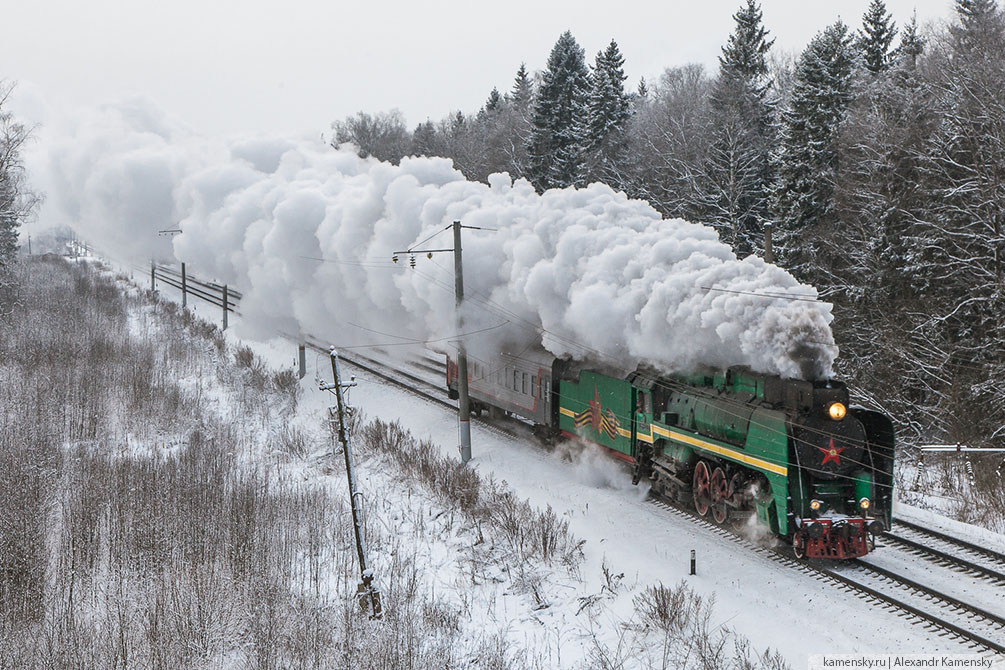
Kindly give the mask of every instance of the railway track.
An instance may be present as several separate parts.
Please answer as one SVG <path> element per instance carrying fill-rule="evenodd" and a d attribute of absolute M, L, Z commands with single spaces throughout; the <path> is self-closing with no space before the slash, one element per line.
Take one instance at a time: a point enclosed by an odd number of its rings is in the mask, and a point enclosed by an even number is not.
<path fill-rule="evenodd" d="M 912 622 L 932 630 L 941 631 L 941 635 L 957 640 L 973 649 L 980 649 L 998 654 L 1005 653 L 1005 618 L 973 606 L 887 570 L 858 561 L 836 566 L 831 562 L 811 562 L 795 559 L 787 546 L 766 546 L 752 542 L 726 527 L 714 523 L 685 508 L 661 498 L 649 497 L 650 504 L 690 521 L 757 554 L 848 592 L 854 593 L 871 604 L 910 618 Z"/>
<path fill-rule="evenodd" d="M 1005 586 L 1005 555 L 995 550 L 901 519 L 895 519 L 893 530 L 883 535 L 884 540 L 897 544 L 913 554 L 933 561 L 939 564 L 961 572 L 981 577 L 1000 586 Z"/>
<path fill-rule="evenodd" d="M 911 618 L 913 622 L 938 631 L 971 647 L 1005 654 L 1005 618 L 920 583 L 904 575 L 859 559 L 837 565 L 826 562 L 814 563 L 798 560 L 788 554 L 789 549 L 755 544 L 730 529 L 713 523 L 689 510 L 658 498 L 650 498 L 652 504 L 699 525 L 756 553 L 846 591 L 852 592 L 872 604 Z M 904 551 L 948 569 L 974 576 L 1000 586 L 1005 584 L 1005 554 L 899 519 L 883 539 Z M 443 385 L 433 379 L 442 379 L 443 370 L 436 361 L 422 354 L 409 364 L 413 371 L 402 370 L 400 365 L 354 351 L 349 353 L 340 352 L 340 357 L 348 364 L 436 405 L 453 410 L 457 407 L 446 399 Z M 186 278 L 189 293 L 222 307 L 222 286 Z M 517 439 L 533 437 L 529 430 L 522 434 L 490 422 L 478 421 L 485 430 Z M 158 268 L 163 273 L 156 278 L 176 288 L 181 288 L 180 273 L 166 268 Z M 329 349 L 313 338 L 306 338 L 305 346 L 326 356 Z M 240 293 L 230 292 L 228 298 L 240 300 Z M 229 310 L 239 313 L 236 304 Z"/>
<path fill-rule="evenodd" d="M 350 365 L 398 387 L 410 393 L 442 407 L 455 411 L 458 405 L 446 398 L 445 373 L 443 378 L 444 384 L 436 384 L 426 376 L 405 371 L 377 358 L 354 351 L 347 353 L 339 350 L 339 358 Z M 533 436 L 531 432 L 522 433 L 473 416 L 472 421 L 478 423 L 484 430 L 513 439 L 526 439 Z M 309 336 L 304 338 L 304 343 L 307 348 L 327 356 L 329 352 L 329 348 L 321 344 L 315 339 Z M 440 372 L 432 368 L 430 361 L 421 359 L 412 362 L 415 366 L 428 371 Z"/>
<path fill-rule="evenodd" d="M 338 353 L 340 359 L 357 368 L 365 371 L 381 379 L 406 390 L 417 396 L 441 406 L 456 409 L 456 406 L 445 399 L 444 387 L 437 386 L 421 376 L 394 368 L 384 362 L 355 351 L 347 353 L 341 349 Z M 306 336 L 303 343 L 308 348 L 325 356 L 329 355 L 329 348 L 310 336 Z"/>
<path fill-rule="evenodd" d="M 882 594 L 883 598 L 891 602 L 895 599 L 900 607 L 943 629 L 956 636 L 970 640 L 979 645 L 998 653 L 1005 653 L 1005 618 L 952 595 L 918 582 L 899 572 L 880 567 L 859 558 L 831 568 L 824 568 L 833 575 L 838 575 L 847 583 L 852 583 L 856 588 L 867 589 L 873 594 Z"/>
<path fill-rule="evenodd" d="M 798 560 L 788 554 L 788 547 L 765 547 L 747 540 L 730 529 L 716 524 L 665 500 L 652 498 L 653 504 L 691 521 L 752 551 L 846 591 L 855 593 L 868 602 L 911 618 L 914 623 L 935 630 L 972 648 L 1005 654 L 1005 618 L 881 567 L 858 560 L 838 565 L 828 562 L 815 563 Z M 956 557 L 947 551 L 933 548 L 901 535 L 890 533 L 883 536 L 886 540 L 900 544 L 910 551 L 926 554 L 944 566 L 1005 584 L 1005 573 L 994 568 L 989 562 L 1000 561 L 1005 565 L 1005 556 L 949 536 L 940 539 L 944 542 L 955 542 L 959 550 L 984 555 L 983 562 Z M 404 371 L 376 358 L 354 352 L 339 355 L 348 363 L 440 406 L 455 410 L 457 405 L 444 399 L 444 389 L 422 375 Z M 529 437 L 482 420 L 484 428 L 517 439 Z M 427 373 L 440 373 L 429 360 L 420 360 L 414 365 Z M 896 524 L 916 534 L 930 531 L 899 520 Z M 309 339 L 308 346 L 327 355 L 328 349 Z M 931 537 L 942 536 L 931 530 Z"/>

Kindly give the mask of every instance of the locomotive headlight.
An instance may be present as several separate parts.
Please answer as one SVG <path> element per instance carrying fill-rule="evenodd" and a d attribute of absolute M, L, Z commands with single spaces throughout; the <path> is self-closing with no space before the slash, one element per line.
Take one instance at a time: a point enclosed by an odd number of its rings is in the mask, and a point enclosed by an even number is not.
<path fill-rule="evenodd" d="M 860 507 L 864 510 L 868 510 L 871 504 L 869 499 L 867 498 L 862 498 L 859 502 Z"/>
<path fill-rule="evenodd" d="M 810 505 L 811 510 L 815 511 L 819 511 L 822 506 L 822 502 L 820 500 L 814 499 L 815 500 L 811 500 Z"/>
<path fill-rule="evenodd" d="M 837 402 L 833 402 L 828 406 L 827 411 L 830 418 L 834 420 L 841 420 L 847 415 L 847 408 L 843 403 Z"/>

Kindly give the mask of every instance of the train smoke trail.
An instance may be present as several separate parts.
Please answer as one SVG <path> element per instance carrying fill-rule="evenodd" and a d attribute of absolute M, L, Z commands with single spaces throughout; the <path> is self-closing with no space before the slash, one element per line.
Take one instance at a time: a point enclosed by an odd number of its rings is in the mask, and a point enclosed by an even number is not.
<path fill-rule="evenodd" d="M 466 231 L 463 245 L 468 302 L 464 328 L 472 350 L 487 349 L 501 341 L 518 350 L 539 343 L 558 356 L 602 358 L 629 365 L 642 360 L 665 370 L 738 364 L 788 377 L 828 377 L 837 352 L 830 329 L 830 304 L 814 301 L 816 290 L 754 256 L 739 261 L 711 228 L 661 217 L 653 208 L 600 184 L 537 194 L 528 182 L 497 173 L 487 184 L 469 182 L 443 158 L 405 158 L 399 166 L 357 157 L 350 148 L 335 150 L 318 141 L 293 138 L 255 138 L 223 144 L 188 134 L 146 101 L 101 107 L 52 134 L 39 147 L 51 194 L 46 218 L 68 222 L 96 244 L 138 261 L 160 254 L 189 263 L 190 271 L 241 287 L 245 334 L 256 338 L 300 330 L 342 343 L 446 340 L 455 334 L 450 256 L 419 257 L 415 271 L 390 261 L 392 252 L 410 247 L 456 220 L 492 231 Z M 423 247 L 451 247 L 450 233 L 442 233 Z M 184 231 L 172 240 L 157 237 L 156 230 L 179 227 Z"/>

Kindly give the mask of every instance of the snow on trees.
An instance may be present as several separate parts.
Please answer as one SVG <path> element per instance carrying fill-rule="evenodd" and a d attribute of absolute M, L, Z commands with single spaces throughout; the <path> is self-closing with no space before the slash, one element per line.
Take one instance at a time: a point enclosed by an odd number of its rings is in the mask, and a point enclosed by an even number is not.
<path fill-rule="evenodd" d="M 372 115 L 363 111 L 331 124 L 334 135 L 332 146 L 336 147 L 347 142 L 355 144 L 358 148 L 361 157 L 373 156 L 381 160 L 397 163 L 402 157 L 406 155 L 411 144 L 404 117 L 398 109 L 387 112 L 379 112 Z"/>
<path fill-rule="evenodd" d="M 529 149 L 530 169 L 527 176 L 539 191 L 583 184 L 584 173 L 585 123 L 590 80 L 584 58 L 585 52 L 567 30 L 558 40 L 551 52 L 534 108 L 532 119 L 532 135 Z"/>
<path fill-rule="evenodd" d="M 529 114 L 530 108 L 533 101 L 533 86 L 526 69 L 525 63 L 521 63 L 514 80 L 513 86 L 509 95 L 510 100 L 514 106 L 524 114 Z"/>
<path fill-rule="evenodd" d="M 920 35 L 917 23 L 917 13 L 915 11 L 910 22 L 906 24 L 902 33 L 900 44 L 893 55 L 899 60 L 908 60 L 912 67 L 916 66 L 917 60 L 924 51 L 925 43 L 925 39 Z"/>
<path fill-rule="evenodd" d="M 40 201 L 40 196 L 32 191 L 29 186 L 22 156 L 22 151 L 31 136 L 31 129 L 20 123 L 6 107 L 7 100 L 14 88 L 13 84 L 0 81 L 0 279 L 9 272 L 18 250 L 18 230 L 21 224 L 31 213 Z"/>
<path fill-rule="evenodd" d="M 695 219 L 711 225 L 718 229 L 723 240 L 731 245 L 739 255 L 748 255 L 762 246 L 762 223 L 768 216 L 767 207 L 771 173 L 769 155 L 774 135 L 774 104 L 767 98 L 770 85 L 766 55 L 773 43 L 762 24 L 762 15 L 756 0 L 750 0 L 734 16 L 736 26 L 720 56 L 720 71 L 711 93 L 708 152 L 697 176 L 695 194 L 690 210 Z"/>
<path fill-rule="evenodd" d="M 947 40 L 937 45 L 932 56 L 934 76 L 928 84 L 928 97 L 939 120 L 922 153 L 927 201 L 912 232 L 917 248 L 918 281 L 925 294 L 926 336 L 939 353 L 934 358 L 946 383 L 930 401 L 939 408 L 944 432 L 948 439 L 977 444 L 1004 435 L 999 382 L 1005 372 L 1005 281 L 1002 262 L 1005 255 L 1005 69 L 1005 22 L 995 3 L 988 0 L 957 0 L 959 23 L 951 28 Z"/>
<path fill-rule="evenodd" d="M 870 72 L 875 73 L 881 72 L 889 66 L 891 58 L 891 46 L 897 32 L 896 25 L 889 13 L 883 0 L 872 0 L 867 12 L 863 16 L 863 28 L 859 40 L 859 45 L 862 51 L 865 66 Z"/>
<path fill-rule="evenodd" d="M 821 282 L 828 273 L 827 259 L 819 254 L 828 239 L 840 233 L 835 210 L 834 191 L 839 163 L 836 142 L 840 125 L 851 100 L 855 56 L 847 26 L 839 20 L 815 36 L 798 60 L 791 100 L 782 115 L 782 126 L 774 162 L 776 177 L 772 193 L 772 205 L 776 216 L 779 250 L 784 265 L 804 281 Z"/>
<path fill-rule="evenodd" d="M 624 71 L 624 57 L 618 48 L 618 44 L 612 39 L 606 50 L 598 52 L 591 79 L 592 83 L 588 105 L 588 131 L 586 139 L 589 151 L 598 155 L 597 163 L 608 163 L 609 155 L 616 157 L 621 134 L 631 113 L 629 96 L 625 93 L 624 82 L 628 77 Z"/>

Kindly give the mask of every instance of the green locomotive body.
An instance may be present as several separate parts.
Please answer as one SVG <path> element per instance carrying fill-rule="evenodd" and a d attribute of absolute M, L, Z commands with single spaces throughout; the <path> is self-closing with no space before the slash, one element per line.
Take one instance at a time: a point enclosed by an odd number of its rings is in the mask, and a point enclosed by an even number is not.
<path fill-rule="evenodd" d="M 894 438 L 891 420 L 882 414 L 849 407 L 847 389 L 841 382 L 788 380 L 739 368 L 665 377 L 641 369 L 627 374 L 585 368 L 560 360 L 527 362 L 526 354 L 518 361 L 503 354 L 498 364 L 506 373 L 498 376 L 510 393 L 522 390 L 535 399 L 533 415 L 520 409 L 525 405 L 500 403 L 501 393 L 476 377 L 470 384 L 473 406 L 522 415 L 550 431 L 600 444 L 621 459 L 634 464 L 634 481 L 648 480 L 656 493 L 693 505 L 700 516 L 710 515 L 718 523 L 758 525 L 790 541 L 798 556 L 843 559 L 866 554 L 875 535 L 891 525 Z M 448 360 L 448 387 L 455 388 L 456 368 Z M 533 382 L 529 390 L 518 382 L 526 377 Z M 529 373 L 519 373 L 519 365 L 528 366 Z"/>

